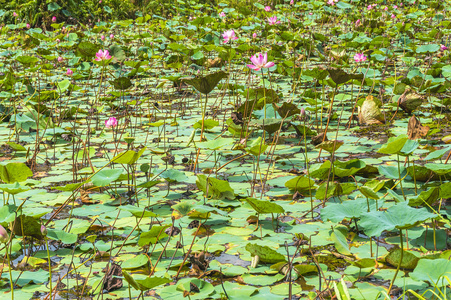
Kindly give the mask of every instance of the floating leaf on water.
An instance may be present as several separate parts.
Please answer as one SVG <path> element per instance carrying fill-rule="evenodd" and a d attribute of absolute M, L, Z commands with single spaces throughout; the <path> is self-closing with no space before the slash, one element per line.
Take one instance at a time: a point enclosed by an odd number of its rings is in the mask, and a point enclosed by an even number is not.
<path fill-rule="evenodd" d="M 122 170 L 120 169 L 103 169 L 98 172 L 91 178 L 91 182 L 96 186 L 101 187 L 107 186 L 112 182 L 118 179 L 121 174 L 122 174 Z"/>

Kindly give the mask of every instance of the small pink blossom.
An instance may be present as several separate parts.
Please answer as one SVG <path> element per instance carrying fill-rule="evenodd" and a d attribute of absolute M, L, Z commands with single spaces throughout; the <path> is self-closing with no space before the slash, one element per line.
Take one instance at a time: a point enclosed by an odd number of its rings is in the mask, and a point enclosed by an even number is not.
<path fill-rule="evenodd" d="M 362 53 L 356 53 L 354 57 L 355 62 L 363 62 L 367 60 L 367 56 L 366 56 Z"/>
<path fill-rule="evenodd" d="M 371 4 L 367 6 L 367 10 L 371 10 L 373 7 Z"/>
<path fill-rule="evenodd" d="M 393 19 L 397 17 L 393 14 L 391 14 L 391 18 Z"/>
<path fill-rule="evenodd" d="M 42 224 L 40 229 L 43 236 L 46 236 L 47 234 L 47 230 L 45 226 L 43 225 Z"/>
<path fill-rule="evenodd" d="M 393 5 L 393 8 L 396 9 L 399 7 L 397 5 Z"/>
<path fill-rule="evenodd" d="M 13 12 L 13 16 L 16 17 L 19 15 L 15 12 Z"/>
<path fill-rule="evenodd" d="M 68 76 L 72 76 L 73 75 L 73 71 L 69 68 L 68 67 L 66 74 Z"/>
<path fill-rule="evenodd" d="M 309 15 L 313 15 L 313 13 L 311 12 L 309 12 Z"/>
<path fill-rule="evenodd" d="M 109 51 L 107 50 L 99 50 L 96 54 L 96 59 L 94 60 L 98 61 L 107 60 L 111 58 L 110 54 L 109 56 Z"/>
<path fill-rule="evenodd" d="M 294 5 L 294 0 L 291 0 L 290 3 L 290 5 Z"/>
<path fill-rule="evenodd" d="M 225 12 L 222 12 L 218 15 L 222 18 L 226 17 L 226 16 Z"/>
<path fill-rule="evenodd" d="M 267 62 L 267 53 L 261 54 L 263 53 L 258 53 L 250 58 L 250 59 L 253 64 L 249 64 L 246 66 L 256 71 L 258 71 L 263 68 L 269 68 L 275 65 L 274 62 Z"/>
<path fill-rule="evenodd" d="M 110 39 L 114 39 L 114 34 L 110 34 Z"/>
<path fill-rule="evenodd" d="M 271 11 L 271 7 L 270 6 L 266 6 L 265 5 L 264 10 L 267 12 Z"/>
<path fill-rule="evenodd" d="M 442 44 L 440 46 L 440 50 L 443 51 L 448 50 L 448 47 Z"/>
<path fill-rule="evenodd" d="M 401 8 L 403 5 L 402 1 L 400 4 Z"/>
<path fill-rule="evenodd" d="M 102 2 L 102 0 L 99 0 L 99 4 L 103 3 Z"/>
<path fill-rule="evenodd" d="M 56 16 L 53 16 L 52 18 L 52 22 L 54 22 L 54 24 L 57 20 Z"/>
<path fill-rule="evenodd" d="M 112 127 L 116 127 L 118 123 L 116 118 L 115 117 L 111 117 L 107 120 L 105 120 L 105 127 L 107 128 Z"/>
<path fill-rule="evenodd" d="M 56 39 L 56 42 L 59 43 L 60 41 L 60 39 Z"/>
<path fill-rule="evenodd" d="M 235 32 L 233 29 L 229 29 L 231 30 L 224 31 L 223 35 L 222 33 L 223 40 L 224 38 L 223 43 L 228 43 L 230 41 L 238 39 L 238 37 L 236 37 Z"/>
<path fill-rule="evenodd" d="M 384 8 L 384 11 L 387 11 L 388 9 L 388 7 L 386 5 Z"/>
<path fill-rule="evenodd" d="M 63 59 L 60 55 L 57 59 L 57 61 L 61 63 L 63 60 Z"/>
<path fill-rule="evenodd" d="M 355 22 L 355 26 L 357 27 L 361 25 L 361 20 L 359 19 Z"/>
<path fill-rule="evenodd" d="M 281 22 L 277 20 L 277 16 L 271 16 L 273 17 L 268 17 L 267 20 L 270 26 L 271 25 L 280 24 Z"/>
<path fill-rule="evenodd" d="M 254 32 L 252 36 L 254 39 L 257 38 L 257 33 Z"/>
<path fill-rule="evenodd" d="M 27 30 L 28 29 L 32 28 L 31 27 L 31 26 L 28 22 L 26 25 Z"/>
<path fill-rule="evenodd" d="M 327 4 L 330 5 L 334 6 L 335 4 L 334 0 L 328 0 Z"/>
<path fill-rule="evenodd" d="M 101 35 L 101 40 L 104 41 L 105 40 L 105 36 L 103 35 Z"/>

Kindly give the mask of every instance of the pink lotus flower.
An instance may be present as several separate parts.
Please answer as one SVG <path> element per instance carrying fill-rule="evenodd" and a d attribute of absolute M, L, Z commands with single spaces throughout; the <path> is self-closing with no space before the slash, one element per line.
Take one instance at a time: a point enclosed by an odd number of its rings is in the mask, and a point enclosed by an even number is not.
<path fill-rule="evenodd" d="M 57 61 L 61 63 L 63 60 L 63 59 L 60 55 L 57 59 Z"/>
<path fill-rule="evenodd" d="M 256 71 L 258 71 L 263 68 L 269 68 L 275 65 L 274 62 L 267 62 L 267 53 L 261 54 L 263 53 L 258 53 L 250 58 L 250 59 L 253 64 L 249 64 L 246 66 Z"/>
<path fill-rule="evenodd" d="M 110 34 L 110 39 L 114 39 L 114 34 Z"/>
<path fill-rule="evenodd" d="M 223 18 L 227 15 L 223 12 L 222 12 L 218 15 L 222 18 Z"/>
<path fill-rule="evenodd" d="M 367 56 L 366 56 L 362 53 L 358 53 L 356 54 L 355 54 L 354 58 L 355 62 L 363 62 L 367 60 Z"/>
<path fill-rule="evenodd" d="M 448 47 L 442 44 L 440 46 L 440 50 L 443 51 L 448 50 Z"/>
<path fill-rule="evenodd" d="M 111 58 L 110 54 L 109 56 L 109 51 L 107 50 L 99 50 L 96 54 L 96 59 L 94 60 L 98 61 L 107 60 Z"/>
<path fill-rule="evenodd" d="M 116 127 L 118 123 L 116 118 L 115 117 L 111 117 L 107 120 L 105 120 L 105 127 L 107 128 L 112 127 Z"/>
<path fill-rule="evenodd" d="M 281 22 L 277 20 L 277 16 L 271 16 L 273 17 L 268 17 L 267 20 L 270 26 L 271 25 L 280 24 Z"/>
<path fill-rule="evenodd" d="M 257 33 L 254 32 L 252 36 L 254 39 L 257 38 Z"/>
<path fill-rule="evenodd" d="M 1 225 L 0 226 L 0 242 L 4 244 L 6 244 L 9 240 L 9 236 L 5 228 Z"/>
<path fill-rule="evenodd" d="M 104 41 L 105 40 L 105 36 L 103 35 L 101 35 L 101 40 Z"/>
<path fill-rule="evenodd" d="M 13 16 L 16 17 L 18 16 L 16 12 L 13 12 Z"/>
<path fill-rule="evenodd" d="M 226 31 L 222 34 L 223 39 L 224 39 L 223 43 L 228 43 L 230 41 L 238 39 L 238 36 L 237 38 L 233 29 L 231 29 Z"/>
<path fill-rule="evenodd" d="M 271 7 L 270 6 L 266 6 L 265 5 L 264 10 L 267 12 L 271 11 Z"/>
<path fill-rule="evenodd" d="M 31 26 L 28 22 L 26 25 L 27 30 L 28 29 L 32 28 L 31 27 Z"/>
<path fill-rule="evenodd" d="M 52 22 L 56 22 L 57 20 L 56 16 L 53 16 L 52 18 Z"/>
<path fill-rule="evenodd" d="M 66 74 L 68 76 L 72 76 L 73 75 L 73 71 L 69 68 L 68 67 Z"/>

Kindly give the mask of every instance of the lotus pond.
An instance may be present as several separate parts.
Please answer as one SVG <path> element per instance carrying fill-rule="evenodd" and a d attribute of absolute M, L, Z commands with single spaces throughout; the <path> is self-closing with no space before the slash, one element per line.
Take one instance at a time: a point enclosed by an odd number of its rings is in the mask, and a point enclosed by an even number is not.
<path fill-rule="evenodd" d="M 277 1 L 269 2 L 221 1 L 217 3 L 179 0 L 171 12 L 138 12 L 134 20 L 108 20 L 103 17 L 93 24 L 79 24 L 64 17 L 64 9 L 52 2 L 48 8 L 56 17 L 43 29 L 28 25 L 20 15 L 0 28 L 0 189 L 3 193 L 0 209 L 1 298 L 6 299 L 311 299 L 446 299 L 450 296 L 451 250 L 448 238 L 450 231 L 451 166 L 449 161 L 451 88 L 450 15 L 445 1 Z"/>

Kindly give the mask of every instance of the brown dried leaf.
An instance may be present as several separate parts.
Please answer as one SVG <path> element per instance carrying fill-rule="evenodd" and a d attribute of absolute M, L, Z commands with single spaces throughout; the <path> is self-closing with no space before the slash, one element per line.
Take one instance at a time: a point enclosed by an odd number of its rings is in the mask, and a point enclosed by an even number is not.
<path fill-rule="evenodd" d="M 410 139 L 415 140 L 413 139 L 423 138 L 426 136 L 430 128 L 427 126 L 422 126 L 420 121 L 413 115 L 410 119 L 408 123 L 407 134 L 409 138 Z"/>

